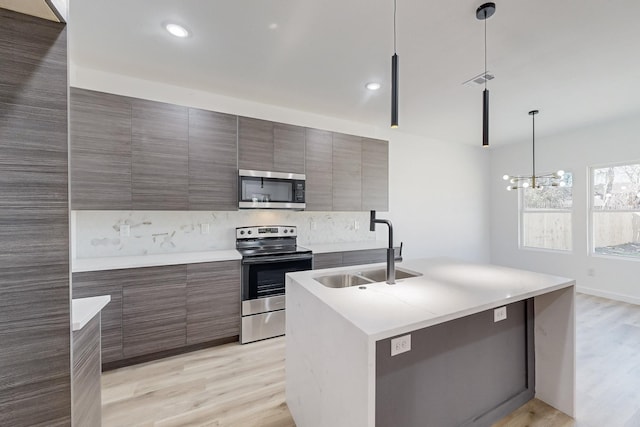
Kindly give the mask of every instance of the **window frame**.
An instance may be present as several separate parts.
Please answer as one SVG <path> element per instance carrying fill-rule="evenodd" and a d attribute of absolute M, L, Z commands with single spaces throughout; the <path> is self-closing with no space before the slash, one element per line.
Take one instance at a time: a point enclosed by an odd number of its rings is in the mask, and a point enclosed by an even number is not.
<path fill-rule="evenodd" d="M 587 191 L 588 203 L 588 236 L 587 255 L 591 257 L 615 260 L 638 262 L 640 261 L 640 257 L 622 255 L 600 254 L 595 251 L 595 226 L 594 215 L 598 212 L 610 212 L 629 213 L 640 212 L 640 209 L 636 210 L 625 209 L 607 210 L 596 211 L 594 208 L 594 169 L 602 169 L 610 167 L 617 167 L 631 165 L 640 165 L 640 158 L 633 160 L 602 163 L 588 166 L 589 184 Z"/>

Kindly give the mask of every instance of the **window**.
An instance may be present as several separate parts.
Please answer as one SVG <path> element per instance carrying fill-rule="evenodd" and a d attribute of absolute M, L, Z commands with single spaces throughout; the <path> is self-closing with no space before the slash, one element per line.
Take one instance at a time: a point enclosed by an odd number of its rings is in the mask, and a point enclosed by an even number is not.
<path fill-rule="evenodd" d="M 520 204 L 520 247 L 568 251 L 572 251 L 572 173 L 564 173 L 559 186 L 547 187 L 538 189 L 526 188 L 521 191 Z"/>
<path fill-rule="evenodd" d="M 591 168 L 591 209 L 592 231 L 592 252 L 596 254 L 640 258 L 640 163 L 628 164 Z"/>

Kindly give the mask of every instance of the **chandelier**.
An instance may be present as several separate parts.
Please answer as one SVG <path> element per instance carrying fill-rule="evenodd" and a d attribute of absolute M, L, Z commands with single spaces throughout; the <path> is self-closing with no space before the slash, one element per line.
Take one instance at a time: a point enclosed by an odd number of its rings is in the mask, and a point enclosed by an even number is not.
<path fill-rule="evenodd" d="M 540 112 L 537 110 L 531 110 L 528 114 L 532 116 L 532 164 L 532 175 L 528 176 L 520 176 L 504 175 L 503 178 L 505 181 L 509 181 L 510 185 L 505 188 L 509 191 L 525 188 L 542 189 L 546 187 L 563 187 L 566 185 L 566 181 L 562 179 L 566 173 L 562 170 L 559 170 L 553 173 L 540 175 L 536 175 L 535 166 L 535 116 Z"/>

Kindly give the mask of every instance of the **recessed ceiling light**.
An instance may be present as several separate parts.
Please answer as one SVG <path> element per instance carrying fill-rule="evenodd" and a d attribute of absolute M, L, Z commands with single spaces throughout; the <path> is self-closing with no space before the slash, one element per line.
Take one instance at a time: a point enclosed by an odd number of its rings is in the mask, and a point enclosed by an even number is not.
<path fill-rule="evenodd" d="M 373 91 L 375 91 L 381 88 L 381 84 L 376 82 L 370 82 L 365 85 L 366 89 Z"/>
<path fill-rule="evenodd" d="M 164 25 L 166 30 L 171 34 L 177 37 L 184 38 L 188 37 L 190 34 L 188 30 L 182 26 L 174 23 L 167 23 Z"/>
<path fill-rule="evenodd" d="M 269 24 L 268 28 L 272 30 L 274 30 L 278 28 L 279 27 L 277 23 L 273 23 Z"/>

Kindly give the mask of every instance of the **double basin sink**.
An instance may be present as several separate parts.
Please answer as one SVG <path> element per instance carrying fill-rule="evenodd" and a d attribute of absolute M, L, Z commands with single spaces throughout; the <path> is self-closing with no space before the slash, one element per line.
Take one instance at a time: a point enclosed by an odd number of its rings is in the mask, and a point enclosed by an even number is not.
<path fill-rule="evenodd" d="M 386 268 L 381 269 L 363 270 L 362 271 L 341 273 L 334 274 L 323 276 L 313 278 L 328 288 L 342 288 L 356 286 L 367 285 L 373 283 L 386 281 Z M 422 274 L 409 271 L 402 269 L 396 268 L 395 273 L 395 279 L 397 280 L 421 276 Z"/>

